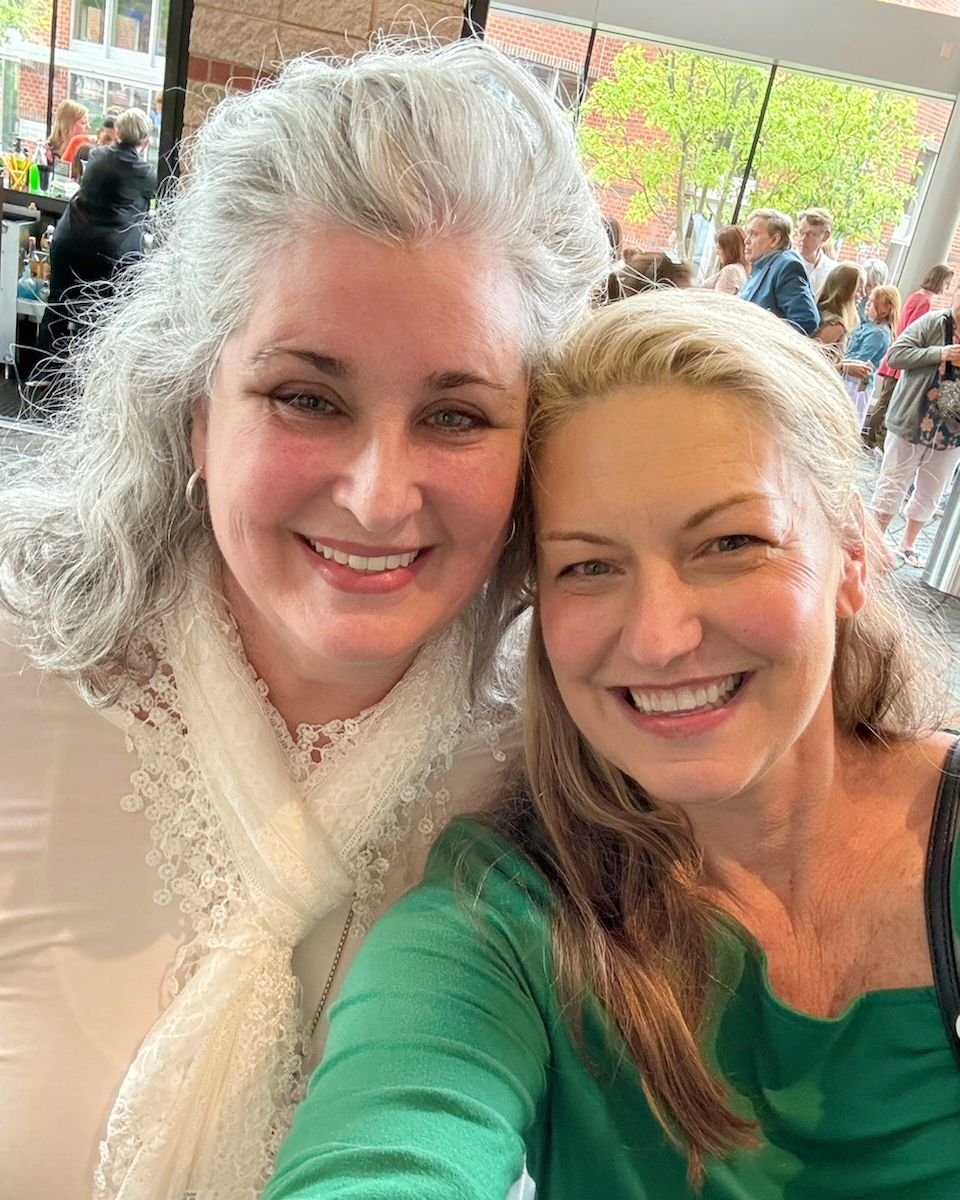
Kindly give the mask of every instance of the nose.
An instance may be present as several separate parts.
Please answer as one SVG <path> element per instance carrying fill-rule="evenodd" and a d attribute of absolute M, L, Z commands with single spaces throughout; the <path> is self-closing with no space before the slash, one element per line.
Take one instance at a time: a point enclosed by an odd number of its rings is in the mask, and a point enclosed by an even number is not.
<path fill-rule="evenodd" d="M 335 482 L 332 492 L 333 503 L 348 511 L 363 528 L 372 534 L 383 535 L 399 532 L 405 523 L 423 507 L 423 498 L 415 454 L 406 430 L 382 429 L 370 433 L 358 446 Z"/>
<path fill-rule="evenodd" d="M 627 598 L 619 645 L 621 652 L 637 667 L 651 672 L 665 669 L 696 650 L 703 640 L 702 595 L 699 589 L 683 580 L 671 563 L 659 563 L 644 568 Z"/>

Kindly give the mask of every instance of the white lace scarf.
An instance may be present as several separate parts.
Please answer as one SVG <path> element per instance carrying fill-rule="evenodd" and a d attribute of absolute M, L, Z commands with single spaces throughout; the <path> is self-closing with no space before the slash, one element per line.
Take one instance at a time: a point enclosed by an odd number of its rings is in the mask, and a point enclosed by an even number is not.
<path fill-rule="evenodd" d="M 95 1185 L 97 1200 L 255 1200 L 264 1186 L 302 1086 L 300 1071 L 305 1042 L 291 951 L 317 921 L 355 895 L 357 926 L 374 909 L 394 853 L 416 819 L 423 835 L 430 836 L 447 799 L 442 777 L 463 734 L 482 731 L 497 758 L 498 712 L 472 710 L 467 698 L 468 652 L 462 627 L 456 625 L 424 648 L 411 668 L 384 701 L 357 719 L 336 722 L 311 735 L 328 743 L 313 770 L 290 762 L 278 735 L 276 715 L 242 651 L 234 626 L 224 615 L 195 595 L 150 638 L 160 662 L 146 687 L 130 686 L 121 701 L 129 740 L 141 760 L 124 807 L 145 810 L 155 841 L 148 860 L 160 873 L 157 903 L 177 902 L 195 931 L 177 956 L 170 985 L 171 1001 L 147 1035 L 123 1081 L 101 1147 Z"/>

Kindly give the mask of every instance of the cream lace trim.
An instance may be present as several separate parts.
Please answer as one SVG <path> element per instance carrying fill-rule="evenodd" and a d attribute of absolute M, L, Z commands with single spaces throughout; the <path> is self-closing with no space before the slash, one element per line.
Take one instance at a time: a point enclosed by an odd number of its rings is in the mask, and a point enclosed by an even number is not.
<path fill-rule="evenodd" d="M 195 1200 L 254 1200 L 263 1189 L 301 1091 L 305 1033 L 298 1007 L 298 985 L 290 968 L 290 953 L 305 931 L 290 923 L 290 945 L 272 941 L 266 949 L 259 925 L 251 916 L 251 888 L 257 884 L 236 860 L 227 831 L 206 790 L 195 752 L 182 719 L 166 630 L 158 624 L 145 642 L 158 664 L 146 686 L 128 685 L 121 698 L 128 744 L 140 759 L 122 808 L 142 812 L 150 823 L 153 846 L 146 859 L 158 874 L 157 905 L 177 904 L 194 934 L 178 951 L 165 984 L 165 1002 L 175 1005 L 188 987 L 191 993 L 185 1012 L 195 1021 L 205 1008 L 202 998 L 208 960 L 219 953 L 238 955 L 233 986 L 244 991 L 244 1004 L 267 1015 L 286 1010 L 288 1017 L 254 1022 L 219 1014 L 217 1027 L 203 1035 L 218 1043 L 237 1036 L 228 1053 L 240 1057 L 225 1084 L 270 1075 L 252 1094 L 221 1095 L 216 1103 L 218 1126 L 205 1146 L 200 1170 L 179 1164 L 176 1179 L 187 1179 Z M 431 842 L 446 819 L 449 794 L 444 782 L 456 749 L 465 736 L 481 737 L 496 760 L 502 761 L 500 728 L 515 715 L 509 706 L 473 708 L 458 687 L 459 702 L 446 711 L 434 711 L 437 678 L 465 680 L 469 664 L 461 641 L 446 638 L 440 646 L 426 648 L 408 675 L 381 704 L 358 718 L 299 728 L 294 739 L 269 701 L 266 686 L 254 677 L 232 623 L 220 615 L 219 632 L 240 671 L 252 677 L 263 713 L 283 750 L 288 772 L 310 813 L 336 848 L 356 891 L 353 936 L 361 935 L 375 915 L 389 874 L 405 841 L 415 833 Z M 166 1147 L 179 1133 L 165 1121 L 164 1096 L 192 1089 L 190 1059 L 176 1063 L 176 1043 L 169 1052 L 140 1054 L 134 1065 L 140 1108 L 135 1114 L 121 1096 L 112 1112 L 96 1178 L 96 1195 L 101 1198 L 178 1200 L 142 1164 L 171 1157 Z M 363 768 L 369 779 L 362 802 L 337 790 L 338 772 L 355 772 L 367 725 L 388 721 L 397 705 L 426 723 L 428 754 L 399 751 Z M 261 961 L 251 977 L 243 981 L 244 938 Z M 292 885 L 307 887 L 307 879 L 291 879 Z M 151 1071 L 157 1071 L 158 1087 L 150 1085 Z M 278 843 L 275 858 L 287 862 Z M 219 994 L 210 1007 L 223 1009 Z"/>

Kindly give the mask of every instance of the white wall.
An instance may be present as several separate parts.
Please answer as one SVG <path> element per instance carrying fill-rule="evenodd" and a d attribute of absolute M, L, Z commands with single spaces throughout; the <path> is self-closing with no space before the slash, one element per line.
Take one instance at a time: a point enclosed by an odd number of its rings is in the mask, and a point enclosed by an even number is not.
<path fill-rule="evenodd" d="M 953 99 L 960 93 L 960 19 L 873 0 L 701 0 L 526 0 L 517 7 L 530 13 L 583 22 L 695 47 L 716 49 L 743 56 L 814 69 L 826 73 L 891 84 L 899 88 L 938 94 Z M 954 43 L 953 57 L 941 58 L 943 43 Z"/>

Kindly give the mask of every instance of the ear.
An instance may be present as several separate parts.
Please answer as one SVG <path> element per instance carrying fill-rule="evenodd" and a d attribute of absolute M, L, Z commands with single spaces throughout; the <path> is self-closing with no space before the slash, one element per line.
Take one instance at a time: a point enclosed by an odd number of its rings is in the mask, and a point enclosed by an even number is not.
<path fill-rule="evenodd" d="M 868 560 L 864 513 L 862 503 L 858 496 L 850 529 L 841 548 L 842 560 L 842 569 L 836 597 L 836 619 L 847 619 L 860 612 L 866 601 L 868 574 Z"/>

